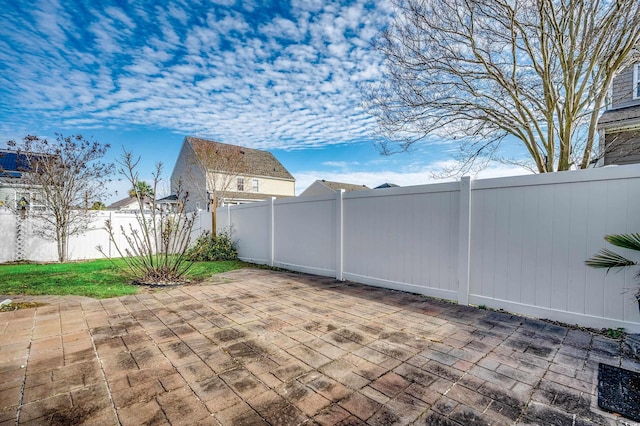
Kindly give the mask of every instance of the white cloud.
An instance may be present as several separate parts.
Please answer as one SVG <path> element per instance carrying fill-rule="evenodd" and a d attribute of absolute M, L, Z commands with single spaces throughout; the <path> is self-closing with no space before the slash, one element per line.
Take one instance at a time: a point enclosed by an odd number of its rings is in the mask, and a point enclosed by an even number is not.
<path fill-rule="evenodd" d="M 369 138 L 374 123 L 359 106 L 360 96 L 357 82 L 377 77 L 380 59 L 368 44 L 388 18 L 387 5 L 364 8 L 362 1 L 346 7 L 334 2 L 295 1 L 290 16 L 243 15 L 238 11 L 209 8 L 205 18 L 187 15 L 182 5 L 174 4 L 167 8 L 125 9 L 114 4 L 94 7 L 90 15 L 69 20 L 61 6 L 53 2 L 45 3 L 49 7 L 34 12 L 20 11 L 18 22 L 0 17 L 0 23 L 12 33 L 9 50 L 19 45 L 34 46 L 27 51 L 0 54 L 0 60 L 7 64 L 9 75 L 1 76 L 0 81 L 7 82 L 0 106 L 10 103 L 15 114 L 11 121 L 29 125 L 29 120 L 64 122 L 68 126 L 127 126 L 134 123 L 264 148 L 293 148 L 350 142 Z M 47 13 L 50 17 L 43 34 L 33 33 L 31 22 L 42 21 Z M 78 40 L 70 44 L 56 23 L 62 19 L 70 35 L 76 33 Z M 86 32 L 89 45 L 80 43 Z M 256 16 L 262 20 L 258 25 L 250 21 Z M 0 31 L 0 44 L 6 38 Z M 33 64 L 25 70 L 24 61 Z M 265 12 L 258 7 L 257 14 Z"/>

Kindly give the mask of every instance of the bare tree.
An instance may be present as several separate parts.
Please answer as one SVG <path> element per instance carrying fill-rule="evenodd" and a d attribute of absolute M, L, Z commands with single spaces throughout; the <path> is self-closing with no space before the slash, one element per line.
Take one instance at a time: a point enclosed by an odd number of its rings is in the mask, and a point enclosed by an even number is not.
<path fill-rule="evenodd" d="M 246 168 L 244 150 L 239 146 L 220 143 L 194 138 L 188 138 L 195 154 L 192 158 L 192 163 L 186 178 L 191 183 L 190 187 L 200 192 L 197 196 L 208 201 L 212 214 L 212 234 L 216 236 L 216 210 L 225 199 L 229 198 L 237 184 L 237 179 Z M 204 179 L 204 184 L 194 181 Z"/>
<path fill-rule="evenodd" d="M 16 151 L 19 157 L 24 159 L 21 181 L 26 191 L 32 198 L 28 201 L 32 206 L 30 214 L 39 225 L 36 231 L 43 237 L 57 242 L 58 261 L 63 262 L 67 259 L 67 245 L 69 237 L 84 232 L 91 217 L 86 211 L 87 200 L 96 200 L 105 196 L 105 185 L 112 173 L 114 166 L 100 161 L 109 147 L 94 140 L 85 139 L 80 134 L 66 137 L 57 133 L 55 142 L 35 136 L 25 136 L 21 142 L 9 141 L 8 146 Z M 37 203 L 39 208 L 34 208 Z"/>
<path fill-rule="evenodd" d="M 112 221 L 108 219 L 105 224 L 111 243 L 115 248 L 135 281 L 142 283 L 164 284 L 184 281 L 184 276 L 192 265 L 188 260 L 186 254 L 190 244 L 191 233 L 197 213 L 186 213 L 186 204 L 188 196 L 178 183 L 176 205 L 169 207 L 159 204 L 155 195 L 162 178 L 162 163 L 157 163 L 153 177 L 152 186 L 140 180 L 137 169 L 140 158 L 134 159 L 133 154 L 125 149 L 118 163 L 120 167 L 118 171 L 135 189 L 134 193 L 138 206 L 136 213 L 137 226 L 114 228 Z M 101 246 L 96 247 L 105 257 L 109 257 Z M 121 235 L 126 244 L 122 244 L 116 236 Z"/>
<path fill-rule="evenodd" d="M 433 138 L 460 140 L 468 168 L 479 157 L 503 158 L 498 149 L 503 141 L 516 139 L 526 149 L 530 157 L 529 167 L 540 173 L 567 170 L 573 167 L 586 168 L 590 163 L 597 135 L 597 121 L 613 78 L 624 67 L 637 59 L 640 36 L 640 2 L 633 0 L 394 0 L 396 14 L 378 46 L 385 58 L 385 71 L 382 81 L 365 89 L 365 105 L 377 118 L 381 134 L 387 140 L 379 145 L 383 153 L 405 150 L 418 140 Z"/>

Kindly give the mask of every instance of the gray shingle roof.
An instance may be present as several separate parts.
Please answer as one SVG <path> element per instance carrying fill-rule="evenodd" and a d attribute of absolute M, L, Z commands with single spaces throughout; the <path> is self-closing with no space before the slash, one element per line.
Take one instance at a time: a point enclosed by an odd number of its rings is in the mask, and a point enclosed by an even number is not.
<path fill-rule="evenodd" d="M 107 206 L 107 209 L 117 209 L 126 206 L 130 205 L 132 203 L 136 202 L 137 199 L 134 197 L 126 197 L 111 204 Z M 151 203 L 152 199 L 147 197 L 142 201 L 145 203 Z"/>
<path fill-rule="evenodd" d="M 294 178 L 288 171 L 270 152 L 212 141 L 188 136 L 184 139 L 191 145 L 196 155 L 201 156 L 206 155 L 207 152 L 212 152 L 211 150 L 223 152 L 232 152 L 232 150 L 240 150 L 241 158 L 238 164 L 234 168 L 235 173 L 251 176 L 259 176 L 283 179 L 294 181 Z M 216 170 L 223 172 L 228 170 Z"/>
<path fill-rule="evenodd" d="M 399 185 L 391 183 L 384 183 L 380 185 L 374 188 L 374 189 L 378 189 L 391 188 L 399 187 Z"/>
<path fill-rule="evenodd" d="M 336 191 L 344 188 L 345 192 L 356 191 L 370 189 L 365 185 L 361 185 L 345 183 L 322 180 L 321 181 L 324 185 Z"/>

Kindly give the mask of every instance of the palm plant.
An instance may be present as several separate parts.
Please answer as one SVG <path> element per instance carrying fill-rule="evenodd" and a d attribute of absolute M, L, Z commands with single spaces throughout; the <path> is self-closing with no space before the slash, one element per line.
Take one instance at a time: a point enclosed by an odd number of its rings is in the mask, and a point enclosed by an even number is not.
<path fill-rule="evenodd" d="M 154 190 L 147 182 L 143 181 L 137 180 L 129 191 L 128 193 L 131 198 L 134 198 L 138 196 L 143 199 L 154 196 Z"/>
<path fill-rule="evenodd" d="M 608 271 L 613 268 L 628 267 L 638 265 L 638 261 L 633 260 L 626 257 L 609 249 L 605 248 L 590 258 L 585 261 L 585 265 L 595 268 L 604 268 Z M 635 251 L 640 253 L 640 233 L 633 233 L 629 234 L 614 234 L 605 236 L 605 240 L 614 246 Z M 635 297 L 640 304 L 640 286 L 636 291 Z M 640 279 L 640 272 L 636 275 Z"/>

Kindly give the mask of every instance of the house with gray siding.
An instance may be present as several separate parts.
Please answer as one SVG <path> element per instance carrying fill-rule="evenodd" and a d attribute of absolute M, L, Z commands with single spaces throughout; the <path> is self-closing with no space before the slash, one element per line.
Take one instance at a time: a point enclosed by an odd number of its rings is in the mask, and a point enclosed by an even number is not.
<path fill-rule="evenodd" d="M 601 154 L 600 165 L 618 165 L 640 163 L 640 61 L 624 69 L 619 75 L 614 78 L 609 95 L 609 102 L 606 110 L 599 119 L 598 126 L 600 140 Z"/>

